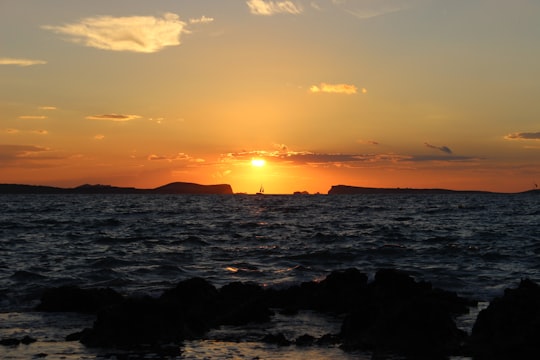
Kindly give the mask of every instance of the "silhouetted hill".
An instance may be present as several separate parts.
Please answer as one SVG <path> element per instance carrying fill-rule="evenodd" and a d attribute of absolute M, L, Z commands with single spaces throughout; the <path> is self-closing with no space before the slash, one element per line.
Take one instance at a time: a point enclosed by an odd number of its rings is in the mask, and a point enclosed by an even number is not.
<path fill-rule="evenodd" d="M 63 188 L 47 186 L 16 184 L 0 184 L 0 194 L 153 194 L 151 193 L 160 194 L 233 194 L 231 186 L 227 184 L 211 185 L 202 185 L 193 183 L 175 182 L 152 189 L 141 189 L 130 187 L 118 187 L 98 184 L 96 185 L 85 184 L 74 188 Z"/>
<path fill-rule="evenodd" d="M 332 186 L 328 193 L 330 195 L 341 195 L 364 194 L 414 194 L 418 193 L 429 194 L 439 194 L 462 193 L 491 193 L 486 191 L 466 191 L 458 190 L 436 189 L 425 189 L 403 188 L 380 188 L 360 187 L 344 185 L 336 185 Z"/>
<path fill-rule="evenodd" d="M 156 188 L 151 191 L 155 193 L 178 194 L 233 194 L 232 188 L 229 184 L 207 185 L 202 185 L 194 183 L 175 182 Z"/>
<path fill-rule="evenodd" d="M 0 184 L 0 193 L 5 194 L 51 194 L 66 193 L 66 189 L 58 188 L 56 187 L 44 186 L 28 185 L 16 184 Z"/>

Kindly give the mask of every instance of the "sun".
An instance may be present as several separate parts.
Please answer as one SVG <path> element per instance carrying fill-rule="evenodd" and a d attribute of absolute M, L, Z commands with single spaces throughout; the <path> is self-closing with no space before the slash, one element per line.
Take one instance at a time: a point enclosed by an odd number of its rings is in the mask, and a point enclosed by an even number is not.
<path fill-rule="evenodd" d="M 255 158 L 251 160 L 251 165 L 255 167 L 261 167 L 265 166 L 266 162 L 264 159 L 261 159 Z"/>

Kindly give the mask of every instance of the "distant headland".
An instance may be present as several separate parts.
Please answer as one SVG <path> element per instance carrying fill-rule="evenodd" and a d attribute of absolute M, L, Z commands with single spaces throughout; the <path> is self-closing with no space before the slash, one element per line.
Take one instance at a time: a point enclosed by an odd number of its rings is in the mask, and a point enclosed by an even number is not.
<path fill-rule="evenodd" d="M 0 184 L 0 194 L 233 194 L 232 188 L 229 184 L 206 185 L 184 182 L 174 182 L 156 188 L 148 189 L 142 189 L 130 187 L 118 187 L 107 185 L 91 185 L 87 184 L 72 188 L 64 188 L 48 186 L 34 185 L 8 184 Z"/>
<path fill-rule="evenodd" d="M 344 195 L 367 194 L 448 194 L 459 193 L 482 194 L 495 194 L 495 192 L 476 190 L 455 190 L 432 188 L 425 189 L 417 188 L 381 188 L 361 187 L 345 185 L 334 185 L 328 192 L 329 195 Z M 535 189 L 531 190 L 525 191 L 518 193 L 533 193 L 540 194 L 540 190 Z"/>
<path fill-rule="evenodd" d="M 96 185 L 86 184 L 71 188 L 64 188 L 51 186 L 37 185 L 13 184 L 0 184 L 0 194 L 195 194 L 203 194 L 230 195 L 234 194 L 232 187 L 228 184 L 203 185 L 195 183 L 185 182 L 173 182 L 156 188 L 144 189 L 132 187 L 118 187 L 109 185 L 95 184 Z M 388 194 L 461 194 L 465 193 L 474 194 L 497 194 L 497 192 L 484 191 L 480 190 L 454 190 L 435 188 L 382 188 L 364 187 L 345 185 L 333 185 L 328 192 L 328 195 Z M 528 191 L 518 192 L 516 194 L 534 193 L 540 195 L 540 189 L 533 189 Z M 306 191 L 295 191 L 292 195 L 311 195 Z"/>

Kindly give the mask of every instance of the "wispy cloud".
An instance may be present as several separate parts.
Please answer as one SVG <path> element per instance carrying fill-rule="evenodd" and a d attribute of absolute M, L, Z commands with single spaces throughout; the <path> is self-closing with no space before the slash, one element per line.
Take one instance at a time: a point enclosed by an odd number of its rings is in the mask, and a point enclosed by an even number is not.
<path fill-rule="evenodd" d="M 301 6 L 297 4 L 292 1 L 284 1 L 262 0 L 250 0 L 246 2 L 249 8 L 251 13 L 257 15 L 264 15 L 268 16 L 281 13 L 292 14 L 300 14 L 302 10 Z"/>
<path fill-rule="evenodd" d="M 115 114 L 105 114 L 103 115 L 97 115 L 87 116 L 86 119 L 91 120 L 102 120 L 106 121 L 123 122 L 129 121 L 141 118 L 142 117 L 137 115 Z"/>
<path fill-rule="evenodd" d="M 281 144 L 273 151 L 268 151 L 258 150 L 229 153 L 223 156 L 224 161 L 230 160 L 237 161 L 248 161 L 255 157 L 262 158 L 274 162 L 282 162 L 297 165 L 305 165 L 314 167 L 325 166 L 333 166 L 340 167 L 344 166 L 351 167 L 359 166 L 360 164 L 380 162 L 394 162 L 405 159 L 410 157 L 394 154 L 365 154 L 343 153 L 327 153 L 307 151 L 294 151 L 289 149 L 286 145 Z"/>
<path fill-rule="evenodd" d="M 11 135 L 15 134 L 30 133 L 41 135 L 47 135 L 49 134 L 48 130 L 40 129 L 36 130 L 32 130 L 22 131 L 18 129 L 10 128 L 8 128 L 0 131 Z"/>
<path fill-rule="evenodd" d="M 453 153 L 452 151 L 449 147 L 445 146 L 437 146 L 430 144 L 426 142 L 425 141 L 424 145 L 429 148 L 438 150 L 447 154 L 451 154 Z"/>
<path fill-rule="evenodd" d="M 0 144 L 0 163 L 3 164 L 14 162 L 18 160 L 25 159 L 34 158 L 35 156 L 48 150 L 48 149 L 43 147 L 30 145 L 10 145 Z"/>
<path fill-rule="evenodd" d="M 394 153 L 331 153 L 307 151 L 294 151 L 283 144 L 276 144 L 274 150 L 270 151 L 262 150 L 256 150 L 236 152 L 222 155 L 222 161 L 236 164 L 243 163 L 248 164 L 251 159 L 255 157 L 264 159 L 269 162 L 276 163 L 283 163 L 288 165 L 292 165 L 316 167 L 359 168 L 383 166 L 396 166 L 399 164 L 404 165 L 414 163 L 427 163 L 431 162 L 435 164 L 450 163 L 471 163 L 483 159 L 472 156 L 460 156 L 449 153 L 436 147 L 436 149 L 446 154 L 422 155 L 414 155 Z"/>
<path fill-rule="evenodd" d="M 376 145 L 377 145 L 381 144 L 377 141 L 373 140 L 363 140 L 361 139 L 357 141 L 359 144 Z"/>
<path fill-rule="evenodd" d="M 19 119 L 28 120 L 42 120 L 47 119 L 47 116 L 37 115 L 23 115 L 18 117 Z"/>
<path fill-rule="evenodd" d="M 178 154 L 168 155 L 162 155 L 152 154 L 147 157 L 147 160 L 154 161 L 166 161 L 171 162 L 176 161 L 180 161 L 195 162 L 200 163 L 205 162 L 205 159 L 195 158 L 185 153 L 176 153 Z"/>
<path fill-rule="evenodd" d="M 46 61 L 38 60 L 27 59 L 17 58 L 0 58 L 0 65 L 12 65 L 24 67 L 36 65 L 40 65 L 47 64 L 47 62 Z"/>
<path fill-rule="evenodd" d="M 320 84 L 311 86 L 309 90 L 312 93 L 324 93 L 345 94 L 349 95 L 353 94 L 357 94 L 358 89 L 355 85 L 345 84 L 332 84 L 322 83 Z M 362 94 L 368 91 L 362 88 Z"/>
<path fill-rule="evenodd" d="M 106 136 L 102 134 L 98 134 L 94 136 L 93 139 L 99 141 L 103 140 L 105 137 Z"/>
<path fill-rule="evenodd" d="M 210 23 L 214 21 L 214 18 L 210 17 L 203 16 L 199 18 L 190 18 L 189 21 L 190 24 L 203 24 Z"/>
<path fill-rule="evenodd" d="M 57 110 L 57 107 L 53 106 L 40 106 L 39 109 L 42 110 L 52 111 L 53 110 Z"/>
<path fill-rule="evenodd" d="M 362 1 L 352 0 L 332 0 L 332 3 L 352 15 L 360 19 L 369 19 L 405 10 L 417 6 L 427 0 L 366 0 Z"/>
<path fill-rule="evenodd" d="M 409 162 L 467 162 L 471 161 L 480 160 L 478 157 L 470 156 L 446 155 L 414 155 L 410 156 L 407 156 L 400 161 Z"/>
<path fill-rule="evenodd" d="M 166 47 L 180 45 L 180 37 L 182 33 L 189 31 L 185 30 L 186 23 L 181 21 L 178 15 L 173 13 L 165 13 L 162 17 L 146 16 L 115 17 L 109 16 L 104 16 L 84 18 L 78 22 L 61 26 L 43 26 L 43 28 L 60 34 L 69 36 L 71 41 L 83 44 L 87 46 L 105 50 L 150 53 L 158 52 Z"/>
<path fill-rule="evenodd" d="M 12 128 L 10 128 L 3 130 L 5 133 L 10 134 L 16 134 L 20 132 L 20 130 Z"/>
<path fill-rule="evenodd" d="M 509 134 L 504 137 L 507 140 L 540 140 L 540 132 L 516 132 L 518 133 L 513 133 Z"/>

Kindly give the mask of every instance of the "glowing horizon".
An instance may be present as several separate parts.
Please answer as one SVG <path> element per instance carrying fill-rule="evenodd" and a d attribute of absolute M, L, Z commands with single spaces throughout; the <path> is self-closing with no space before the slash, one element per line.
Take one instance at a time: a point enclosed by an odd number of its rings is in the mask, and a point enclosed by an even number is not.
<path fill-rule="evenodd" d="M 454 4 L 438 0 L 383 0 L 375 2 L 318 0 L 211 2 L 133 1 L 114 3 L 99 0 L 83 4 L 62 0 L 52 3 L 36 0 L 4 1 L 0 6 L 0 92 L 0 183 L 20 183 L 68 187 L 88 183 L 149 188 L 176 181 L 206 184 L 228 183 L 235 192 L 255 193 L 262 182 L 266 193 L 327 192 L 333 184 L 373 187 L 400 187 L 513 192 L 528 190 L 540 181 L 540 108 L 536 105 L 540 84 L 537 68 L 540 52 L 535 42 L 540 36 L 537 20 L 540 16 L 540 4 L 482 1 Z"/>

